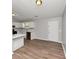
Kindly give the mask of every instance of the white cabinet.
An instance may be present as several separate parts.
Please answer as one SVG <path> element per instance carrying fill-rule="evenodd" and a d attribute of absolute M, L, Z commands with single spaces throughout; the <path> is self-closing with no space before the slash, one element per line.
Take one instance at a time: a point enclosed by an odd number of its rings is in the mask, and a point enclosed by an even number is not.
<path fill-rule="evenodd" d="M 14 51 L 22 47 L 23 45 L 24 47 L 24 38 L 25 34 L 15 34 L 17 35 L 13 35 L 12 40 L 12 51 Z"/>
<path fill-rule="evenodd" d="M 24 47 L 24 38 L 23 37 L 19 37 L 12 40 L 12 51 L 14 51 L 22 47 L 23 45 Z"/>
<path fill-rule="evenodd" d="M 34 28 L 34 22 L 23 22 L 25 23 L 21 23 L 23 24 L 23 28 Z"/>
<path fill-rule="evenodd" d="M 22 28 L 22 26 L 23 28 L 22 23 L 20 23 L 14 22 L 13 25 L 15 25 L 15 28 Z"/>
<path fill-rule="evenodd" d="M 13 25 L 15 25 L 15 28 L 34 28 L 34 22 L 25 22 L 21 23 L 17 22 L 13 22 Z"/>

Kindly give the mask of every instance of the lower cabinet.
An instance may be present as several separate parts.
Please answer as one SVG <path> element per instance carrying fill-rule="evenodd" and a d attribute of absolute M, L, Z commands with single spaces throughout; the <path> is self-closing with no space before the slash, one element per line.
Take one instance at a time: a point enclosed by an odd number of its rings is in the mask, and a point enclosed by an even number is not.
<path fill-rule="evenodd" d="M 24 47 L 24 37 L 19 37 L 12 40 L 12 51 L 14 51 L 22 47 L 23 45 Z"/>

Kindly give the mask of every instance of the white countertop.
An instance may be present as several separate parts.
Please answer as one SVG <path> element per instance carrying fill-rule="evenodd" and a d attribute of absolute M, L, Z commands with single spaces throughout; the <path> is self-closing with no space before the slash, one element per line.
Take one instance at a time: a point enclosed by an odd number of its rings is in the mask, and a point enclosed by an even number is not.
<path fill-rule="evenodd" d="M 19 38 L 20 37 L 24 37 L 26 35 L 24 34 L 14 34 L 12 37 L 12 39 Z"/>

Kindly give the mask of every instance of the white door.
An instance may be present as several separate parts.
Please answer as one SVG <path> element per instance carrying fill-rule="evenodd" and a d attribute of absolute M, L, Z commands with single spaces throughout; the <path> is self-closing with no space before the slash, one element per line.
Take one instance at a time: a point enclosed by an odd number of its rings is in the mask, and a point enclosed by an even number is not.
<path fill-rule="evenodd" d="M 50 41 L 53 41 L 58 42 L 58 26 L 59 22 L 57 21 L 51 21 L 49 22 L 48 23 L 48 29 L 49 33 L 48 37 Z"/>

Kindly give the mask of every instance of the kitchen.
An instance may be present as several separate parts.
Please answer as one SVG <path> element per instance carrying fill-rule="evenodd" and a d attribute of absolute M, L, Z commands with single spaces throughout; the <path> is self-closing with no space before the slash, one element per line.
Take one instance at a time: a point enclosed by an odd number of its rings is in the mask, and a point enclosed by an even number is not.
<path fill-rule="evenodd" d="M 12 46 L 12 51 L 14 51 L 22 47 L 23 45 L 24 47 L 24 40 L 27 40 L 25 39 L 29 40 L 33 39 L 34 34 L 33 36 L 34 23 L 32 22 L 25 22 L 23 23 L 13 22 L 12 29 L 13 27 L 12 31 L 13 29 L 12 35 L 13 33 L 12 39 L 12 43 L 13 41 Z"/>

